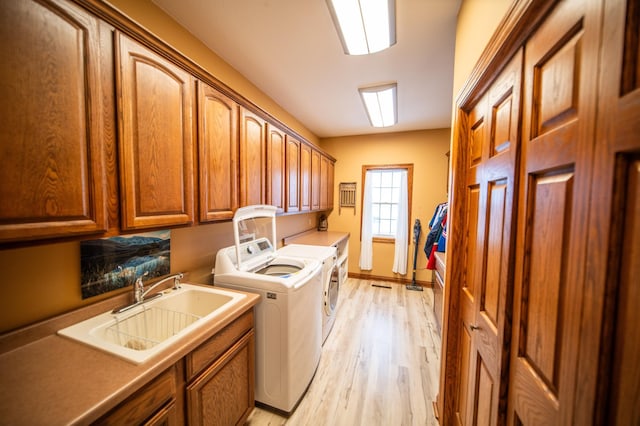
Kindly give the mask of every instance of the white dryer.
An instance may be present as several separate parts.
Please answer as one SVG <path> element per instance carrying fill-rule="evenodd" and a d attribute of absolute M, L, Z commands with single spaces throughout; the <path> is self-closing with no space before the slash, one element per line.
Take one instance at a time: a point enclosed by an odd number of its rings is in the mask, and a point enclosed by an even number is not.
<path fill-rule="evenodd" d="M 290 244 L 278 250 L 278 254 L 294 257 L 315 259 L 322 263 L 321 279 L 323 292 L 322 301 L 320 308 L 322 312 L 322 339 L 323 345 L 326 340 L 332 328 L 335 321 L 338 305 L 338 301 L 340 281 L 340 273 L 337 261 L 337 248 L 333 246 L 323 246 L 294 244 Z"/>
<path fill-rule="evenodd" d="M 250 206 L 238 209 L 234 217 L 234 236 L 236 245 L 221 249 L 217 253 L 214 274 L 214 285 L 261 294 L 261 298 L 255 309 L 256 350 L 255 399 L 258 403 L 275 409 L 288 415 L 295 409 L 313 378 L 319 362 L 322 343 L 322 317 L 318 307 L 322 298 L 321 265 L 318 260 L 284 256 L 275 250 L 269 238 L 263 235 L 271 233 L 271 238 L 275 242 L 275 206 Z"/>

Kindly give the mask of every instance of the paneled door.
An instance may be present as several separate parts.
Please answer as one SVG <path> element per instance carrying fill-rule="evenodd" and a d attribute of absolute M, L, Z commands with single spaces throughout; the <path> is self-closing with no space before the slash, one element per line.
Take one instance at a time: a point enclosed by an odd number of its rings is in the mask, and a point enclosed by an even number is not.
<path fill-rule="evenodd" d="M 200 215 L 200 222 L 231 219 L 238 206 L 238 106 L 236 102 L 211 87 L 204 82 L 198 81 L 198 131 Z"/>
<path fill-rule="evenodd" d="M 594 424 L 621 425 L 639 424 L 640 420 L 640 358 L 640 280 L 640 154 L 640 24 L 640 0 L 605 0 L 603 39 L 610 42 L 602 52 L 602 74 L 599 96 L 599 116 L 590 213 L 589 240 L 587 247 L 587 282 L 592 284 L 585 291 L 585 314 L 582 321 L 579 371 L 587 377 L 601 379 L 596 393 L 593 389 L 594 380 L 578 382 L 581 391 L 577 397 L 575 424 L 585 424 L 593 419 Z M 605 314 L 602 322 L 598 316 L 604 309 Z M 584 409 L 596 405 L 596 412 Z M 602 348 L 599 353 L 592 349 L 598 345 Z M 601 322 L 603 327 L 592 327 Z"/>
<path fill-rule="evenodd" d="M 321 155 L 319 151 L 312 149 L 311 154 L 311 210 L 319 210 L 321 206 Z"/>
<path fill-rule="evenodd" d="M 119 149 L 120 157 L 121 227 L 125 230 L 189 224 L 193 222 L 193 211 L 194 115 L 194 82 L 192 76 L 150 49 L 122 33 L 118 33 L 116 38 L 118 75 L 117 82 L 120 141 Z"/>
<path fill-rule="evenodd" d="M 111 150 L 115 150 L 112 48 L 112 28 L 69 1 L 10 0 L 2 2 L 0 13 L 1 54 L 3 62 L 0 72 L 0 117 L 2 130 L 0 134 L 0 242 L 99 233 L 107 229 L 107 181 L 113 165 Z"/>
<path fill-rule="evenodd" d="M 240 207 L 245 206 L 265 203 L 266 181 L 266 124 L 265 120 L 243 107 L 241 107 L 240 130 L 240 151 L 239 155 L 240 163 Z"/>
<path fill-rule="evenodd" d="M 307 211 L 311 210 L 311 200 L 312 188 L 311 184 L 312 174 L 312 163 L 311 165 L 312 148 L 305 143 L 300 143 L 300 182 L 299 180 L 300 188 L 300 211 Z"/>
<path fill-rule="evenodd" d="M 283 213 L 285 205 L 285 133 L 277 127 L 267 122 L 267 132 L 266 157 L 267 165 L 266 169 L 267 185 L 267 189 L 266 200 L 267 204 L 277 207 L 277 213 Z"/>
<path fill-rule="evenodd" d="M 515 223 L 512 213 L 515 202 L 517 183 L 516 171 L 519 151 L 519 122 L 522 55 L 520 51 L 478 102 L 469 115 L 467 187 L 465 232 L 466 238 L 466 272 L 460 291 L 461 319 L 459 323 L 459 374 L 456 413 L 458 425 L 491 425 L 505 422 L 505 413 L 510 324 L 510 298 L 512 294 Z"/>
<path fill-rule="evenodd" d="M 287 135 L 286 140 L 286 212 L 296 212 L 300 210 L 300 196 L 301 192 L 300 183 L 300 173 L 301 169 L 300 165 L 301 153 L 300 149 L 301 143 L 296 139 Z"/>
<path fill-rule="evenodd" d="M 508 424 L 531 425 L 576 424 L 574 403 L 580 390 L 577 386 L 581 318 L 584 291 L 589 209 L 589 198 L 593 157 L 600 25 L 599 0 L 569 0 L 561 2 L 525 45 L 523 122 L 522 193 L 518 215 L 516 279 L 514 293 L 514 325 L 509 392 Z"/>

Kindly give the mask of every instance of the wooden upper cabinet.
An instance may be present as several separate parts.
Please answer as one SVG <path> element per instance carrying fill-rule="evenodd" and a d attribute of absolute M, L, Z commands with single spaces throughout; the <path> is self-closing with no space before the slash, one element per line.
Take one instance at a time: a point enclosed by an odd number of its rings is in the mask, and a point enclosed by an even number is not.
<path fill-rule="evenodd" d="M 198 104 L 199 108 L 198 121 L 199 180 L 200 222 L 231 219 L 238 206 L 238 105 L 234 101 L 202 82 L 198 82 Z"/>
<path fill-rule="evenodd" d="M 321 156 L 320 152 L 312 149 L 311 156 L 311 210 L 320 210 L 321 194 Z"/>
<path fill-rule="evenodd" d="M 241 106 L 240 131 L 240 150 L 239 154 L 240 162 L 240 206 L 245 206 L 259 204 L 265 203 L 266 175 L 266 162 L 265 158 L 266 152 L 266 124 L 265 120 Z"/>
<path fill-rule="evenodd" d="M 326 156 L 321 156 L 320 165 L 320 206 L 320 210 L 326 210 L 329 206 L 328 201 L 329 187 L 328 189 L 329 181 L 329 167 L 330 161 Z"/>
<path fill-rule="evenodd" d="M 300 198 L 300 211 L 307 211 L 311 210 L 311 177 L 312 175 L 311 166 L 312 148 L 305 143 L 300 143 L 300 178 L 299 182 L 300 188 L 299 194 Z"/>
<path fill-rule="evenodd" d="M 333 161 L 328 159 L 327 166 L 327 208 L 331 210 L 334 206 L 334 178 L 335 166 Z"/>
<path fill-rule="evenodd" d="M 266 168 L 267 184 L 266 203 L 277 207 L 277 212 L 283 212 L 285 203 L 285 133 L 273 125 L 267 122 L 267 153 L 266 158 L 267 164 Z"/>
<path fill-rule="evenodd" d="M 46 238 L 103 232 L 107 227 L 106 146 L 113 147 L 114 135 L 107 130 L 113 127 L 113 91 L 111 51 L 111 28 L 68 1 L 4 1 L 0 15 L 1 53 L 4 60 L 0 73 L 0 115 L 2 122 L 0 137 L 0 157 L 3 163 L 0 172 L 0 242 Z"/>
<path fill-rule="evenodd" d="M 301 210 L 300 201 L 300 163 L 301 143 L 296 139 L 287 135 L 286 140 L 286 212 L 296 212 Z"/>
<path fill-rule="evenodd" d="M 189 224 L 193 222 L 193 122 L 194 84 L 191 75 L 142 45 L 118 32 L 117 39 L 117 89 L 119 105 L 120 141 L 121 227 L 126 230 Z"/>

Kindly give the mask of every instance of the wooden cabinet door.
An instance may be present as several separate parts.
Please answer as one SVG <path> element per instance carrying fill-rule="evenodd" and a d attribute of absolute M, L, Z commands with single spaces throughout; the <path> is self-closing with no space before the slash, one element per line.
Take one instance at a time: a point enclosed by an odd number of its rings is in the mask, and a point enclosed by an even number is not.
<path fill-rule="evenodd" d="M 295 212 L 300 211 L 300 190 L 300 167 L 301 143 L 294 138 L 287 135 L 286 140 L 286 212 Z"/>
<path fill-rule="evenodd" d="M 312 150 L 311 155 L 311 210 L 319 210 L 321 207 L 321 153 L 315 150 Z"/>
<path fill-rule="evenodd" d="M 120 137 L 121 227 L 126 230 L 189 224 L 193 222 L 193 120 L 194 84 L 191 75 L 139 43 L 118 32 L 117 39 L 118 78 L 117 83 L 119 103 Z"/>
<path fill-rule="evenodd" d="M 461 315 L 459 326 L 460 357 L 458 370 L 460 375 L 456 411 L 459 423 L 466 425 L 488 425 L 504 423 L 507 385 L 506 374 L 508 361 L 511 308 L 509 303 L 513 285 L 513 259 L 515 234 L 513 209 L 517 182 L 516 166 L 519 147 L 518 123 L 519 117 L 522 54 L 519 52 L 492 85 L 469 115 L 469 165 L 466 178 L 467 186 L 465 229 L 461 233 L 467 237 L 463 244 L 467 247 L 465 280 L 460 289 Z"/>
<path fill-rule="evenodd" d="M 582 387 L 577 385 L 580 338 L 580 324 L 584 291 L 589 209 L 589 196 L 592 174 L 600 34 L 599 0 L 569 0 L 561 2 L 525 45 L 521 194 L 518 221 L 513 323 L 514 327 L 510 368 L 508 424 L 534 425 L 543 424 L 575 424 L 575 404 Z"/>
<path fill-rule="evenodd" d="M 266 156 L 267 164 L 266 174 L 267 178 L 267 186 L 266 203 L 277 207 L 277 212 L 284 212 L 285 200 L 285 132 L 267 122 L 267 154 Z"/>
<path fill-rule="evenodd" d="M 265 174 L 266 162 L 265 158 L 266 152 L 266 123 L 262 118 L 242 107 L 241 109 L 240 128 L 240 199 L 240 206 L 245 206 L 265 203 L 266 178 L 266 172 Z"/>
<path fill-rule="evenodd" d="M 200 222 L 231 219 L 238 206 L 238 106 L 234 101 L 202 82 L 198 82 L 198 129 Z"/>
<path fill-rule="evenodd" d="M 640 285 L 640 190 L 640 72 L 640 0 L 605 1 L 603 34 L 602 39 L 607 41 L 603 48 L 598 110 L 598 128 L 591 194 L 589 238 L 587 253 L 586 281 L 590 283 L 585 292 L 581 335 L 579 372 L 592 380 L 579 382 L 580 390 L 576 396 L 576 416 L 574 424 L 632 425 L 640 421 L 640 318 Z M 601 351 L 594 350 L 600 344 Z"/>
<path fill-rule="evenodd" d="M 312 171 L 311 156 L 312 158 L 312 148 L 308 145 L 304 143 L 300 143 L 300 211 L 307 211 L 311 210 L 311 201 L 312 189 L 311 185 Z"/>
<path fill-rule="evenodd" d="M 0 137 L 0 157 L 3 163 L 0 172 L 0 242 L 95 233 L 107 230 L 107 192 L 106 188 L 108 147 L 114 149 L 113 89 L 111 51 L 112 29 L 87 12 L 66 1 L 9 0 L 2 3 L 0 16 L 1 54 L 4 61 L 0 73 L 0 115 L 2 122 Z"/>
<path fill-rule="evenodd" d="M 325 156 L 321 155 L 320 164 L 320 189 L 319 187 L 320 195 L 320 210 L 326 210 L 328 207 L 328 195 L 329 191 L 328 186 L 329 182 L 328 178 L 329 166 L 329 160 Z"/>
<path fill-rule="evenodd" d="M 200 375 L 192 384 L 187 387 L 188 424 L 193 425 L 222 426 L 243 424 L 255 406 L 254 395 L 254 331 L 251 330 L 213 364 Z"/>
<path fill-rule="evenodd" d="M 334 162 L 328 159 L 327 160 L 327 208 L 332 209 L 334 205 L 334 173 L 335 169 Z"/>
<path fill-rule="evenodd" d="M 111 425 L 158 425 L 162 424 L 171 425 L 179 424 L 176 405 L 177 381 L 177 370 L 173 365 L 147 384 L 93 424 L 102 426 Z"/>

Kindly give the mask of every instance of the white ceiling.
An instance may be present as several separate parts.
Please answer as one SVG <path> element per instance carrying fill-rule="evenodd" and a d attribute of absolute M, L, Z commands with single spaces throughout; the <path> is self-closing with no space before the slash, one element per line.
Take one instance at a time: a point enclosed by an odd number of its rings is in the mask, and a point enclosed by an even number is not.
<path fill-rule="evenodd" d="M 450 127 L 451 120 L 454 49 L 456 19 L 461 0 L 396 0 L 396 27 L 397 43 L 389 49 L 371 55 L 349 56 L 344 53 L 325 0 L 153 0 L 155 3 L 319 137 L 329 137 Z M 398 86 L 398 124 L 384 129 L 370 127 L 357 87 L 396 81 Z"/>

